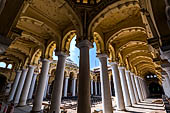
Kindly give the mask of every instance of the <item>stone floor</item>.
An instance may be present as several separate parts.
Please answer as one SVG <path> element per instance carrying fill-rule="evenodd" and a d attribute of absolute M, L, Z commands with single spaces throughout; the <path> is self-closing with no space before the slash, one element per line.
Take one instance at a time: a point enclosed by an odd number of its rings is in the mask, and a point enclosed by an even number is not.
<path fill-rule="evenodd" d="M 147 99 L 144 101 L 140 103 L 135 105 L 132 107 L 126 107 L 126 111 L 116 111 L 115 108 L 116 110 L 115 104 L 114 97 L 113 100 L 113 104 L 114 108 L 113 106 L 114 113 L 166 113 L 164 109 L 163 104 L 162 105 L 159 101 L 158 103 L 159 99 Z M 66 108 L 67 112 L 68 113 L 76 113 L 76 109 L 77 103 L 75 102 L 66 102 L 62 104 L 62 107 Z M 20 107 L 15 107 L 15 109 L 14 113 L 29 113 L 30 110 L 31 112 L 32 105 L 28 105 L 30 106 Z M 92 106 L 92 113 L 94 113 L 94 110 L 95 111 L 101 111 L 102 109 L 102 103 L 98 103 L 98 104 Z M 4 113 L 2 112 L 5 104 L 3 104 L 2 111 L 1 109 L 0 113 Z M 46 103 L 48 102 L 43 102 Z M 95 112 L 96 113 L 97 113 L 99 112 Z"/>

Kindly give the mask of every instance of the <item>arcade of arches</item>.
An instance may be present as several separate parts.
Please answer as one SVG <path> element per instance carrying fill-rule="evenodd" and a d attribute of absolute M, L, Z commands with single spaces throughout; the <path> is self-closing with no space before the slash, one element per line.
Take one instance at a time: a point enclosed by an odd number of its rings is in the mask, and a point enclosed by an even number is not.
<path fill-rule="evenodd" d="M 115 96 L 116 102 L 116 110 L 120 110 L 124 111 L 127 107 L 140 103 L 149 97 L 160 98 L 163 94 L 170 98 L 170 41 L 170 5 L 169 0 L 141 0 L 12 0 L 0 0 L 0 62 L 4 63 L 5 67 L 0 67 L 0 76 L 1 92 L 6 92 L 2 94 L 7 96 L 2 99 L 6 98 L 7 102 L 13 102 L 18 106 L 25 106 L 30 101 L 33 105 L 31 112 L 35 113 L 42 112 L 42 105 L 44 97 L 50 101 L 49 108 L 49 113 L 58 113 L 62 110 L 61 106 L 63 98 L 68 99 L 74 96 L 77 100 L 77 113 L 91 113 L 91 98 L 102 98 L 102 109 L 103 113 L 111 113 L 114 111 L 112 101 L 112 96 Z M 76 45 L 80 50 L 79 67 L 74 62 L 67 58 L 70 52 L 72 37 L 76 37 Z M 93 46 L 94 42 L 96 45 L 96 55 L 99 59 L 100 63 L 100 67 L 90 70 L 89 51 Z M 58 60 L 53 60 L 53 51 L 55 51 L 55 55 L 58 56 Z"/>

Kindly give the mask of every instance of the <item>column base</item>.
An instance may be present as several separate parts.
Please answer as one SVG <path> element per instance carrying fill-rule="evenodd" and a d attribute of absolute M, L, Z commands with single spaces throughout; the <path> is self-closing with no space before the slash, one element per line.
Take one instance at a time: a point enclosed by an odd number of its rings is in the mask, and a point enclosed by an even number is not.
<path fill-rule="evenodd" d="M 116 111 L 128 111 L 125 109 L 116 109 Z"/>
<path fill-rule="evenodd" d="M 19 104 L 15 107 L 24 107 L 28 105 L 19 105 Z"/>
<path fill-rule="evenodd" d="M 126 107 L 132 107 L 132 105 L 126 105 Z"/>
<path fill-rule="evenodd" d="M 21 107 L 23 107 L 27 105 L 25 102 L 21 102 L 16 106 Z"/>

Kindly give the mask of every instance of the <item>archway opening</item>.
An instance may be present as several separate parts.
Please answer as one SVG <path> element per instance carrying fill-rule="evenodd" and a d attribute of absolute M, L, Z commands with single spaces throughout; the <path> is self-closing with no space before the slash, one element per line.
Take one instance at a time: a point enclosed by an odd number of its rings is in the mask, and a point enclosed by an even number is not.
<path fill-rule="evenodd" d="M 147 86 L 149 90 L 149 94 L 151 95 L 148 95 L 152 98 L 161 98 L 163 93 L 164 93 L 162 86 L 159 84 L 159 80 L 157 76 L 158 75 L 156 75 L 152 73 L 148 73 L 145 77 L 145 78 L 147 85 Z"/>
<path fill-rule="evenodd" d="M 163 89 L 161 85 L 157 83 L 153 82 L 149 84 L 150 97 L 153 98 L 161 98 L 163 93 Z"/>

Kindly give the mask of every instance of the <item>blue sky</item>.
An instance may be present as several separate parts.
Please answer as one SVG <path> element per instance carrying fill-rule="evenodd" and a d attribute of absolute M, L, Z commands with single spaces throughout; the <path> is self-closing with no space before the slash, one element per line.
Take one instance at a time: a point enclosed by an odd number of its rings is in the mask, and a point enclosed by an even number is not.
<path fill-rule="evenodd" d="M 75 63 L 79 66 L 79 55 L 80 53 L 79 48 L 78 48 L 74 45 L 76 45 L 76 40 L 75 42 L 76 38 L 77 37 L 74 37 L 71 42 L 70 45 L 70 56 L 67 58 L 69 58 Z M 96 45 L 97 44 L 93 43 L 94 47 L 90 49 L 90 69 L 94 69 L 92 68 L 97 67 L 99 66 L 99 60 L 100 59 L 96 58 Z M 55 60 L 58 58 L 55 56 L 53 56 L 54 60 Z"/>

